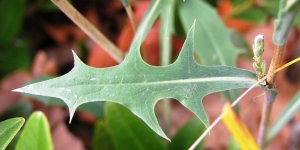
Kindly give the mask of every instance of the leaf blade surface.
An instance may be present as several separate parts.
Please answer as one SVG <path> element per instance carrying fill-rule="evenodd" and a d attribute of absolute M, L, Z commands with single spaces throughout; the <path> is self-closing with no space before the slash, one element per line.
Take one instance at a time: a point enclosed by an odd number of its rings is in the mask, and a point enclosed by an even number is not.
<path fill-rule="evenodd" d="M 20 117 L 16 118 L 14 118 L 6 120 L 2 122 L 0 122 L 0 150 L 4 150 L 14 137 L 20 129 L 24 123 L 25 121 L 25 119 Z"/>
<path fill-rule="evenodd" d="M 154 107 L 157 101 L 164 98 L 172 98 L 176 99 L 183 105 L 192 111 L 206 126 L 210 125 L 201 101 L 204 96 L 211 93 L 227 90 L 242 88 L 248 88 L 256 82 L 256 77 L 254 73 L 249 71 L 227 66 L 213 66 L 211 67 L 198 65 L 193 58 L 193 54 L 194 24 L 188 35 L 178 59 L 171 65 L 159 67 L 151 66 L 145 63 L 142 59 L 140 53 L 141 38 L 133 44 L 129 53 L 121 64 L 114 67 L 97 69 L 84 65 L 74 52 L 75 66 L 68 74 L 63 76 L 49 80 L 29 85 L 14 91 L 59 98 L 63 100 L 68 105 L 71 117 L 72 117 L 77 107 L 82 104 L 95 101 L 112 101 L 123 105 L 130 109 L 133 113 L 139 117 L 152 129 L 161 136 L 168 139 L 160 127 L 155 116 Z"/>
<path fill-rule="evenodd" d="M 23 130 L 22 131 L 19 139 L 16 146 L 15 150 L 42 150 L 40 149 L 47 150 L 51 150 L 55 149 L 53 147 L 50 129 L 48 121 L 45 115 L 40 111 L 37 111 L 32 113 L 25 125 Z"/>

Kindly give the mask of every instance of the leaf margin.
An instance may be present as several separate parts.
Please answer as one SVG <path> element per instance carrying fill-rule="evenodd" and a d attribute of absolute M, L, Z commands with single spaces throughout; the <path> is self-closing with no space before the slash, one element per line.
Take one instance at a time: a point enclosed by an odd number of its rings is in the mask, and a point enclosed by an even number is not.
<path fill-rule="evenodd" d="M 141 33 L 135 42 L 137 43 L 132 44 L 131 49 L 125 59 L 120 65 L 116 66 L 121 68 L 127 65 L 136 67 L 136 63 L 140 63 L 143 67 L 162 69 L 169 67 L 181 67 L 176 72 L 184 71 L 186 69 L 185 65 L 188 65 L 188 67 L 198 67 L 203 69 L 214 70 L 220 72 L 218 68 L 224 68 L 231 71 L 236 70 L 244 71 L 244 73 L 250 76 L 245 83 L 245 84 L 231 88 L 231 89 L 241 88 L 245 88 L 249 87 L 255 83 L 257 79 L 254 73 L 250 71 L 227 66 L 214 66 L 210 67 L 197 64 L 193 56 L 194 31 L 195 29 L 195 20 L 192 26 L 187 37 L 181 52 L 178 58 L 173 64 L 161 67 L 151 66 L 144 62 L 140 54 L 140 47 L 142 40 L 143 35 Z M 154 107 L 157 102 L 158 101 L 163 98 L 172 98 L 176 99 L 183 105 L 197 115 L 197 116 L 204 124 L 207 128 L 209 126 L 209 122 L 206 114 L 203 107 L 202 101 L 196 105 L 182 98 L 182 95 L 178 95 L 173 97 L 164 97 L 160 95 L 160 97 L 155 97 L 154 103 L 149 103 L 150 106 L 145 105 L 147 109 L 141 110 L 141 108 L 135 108 L 125 103 L 125 101 L 120 102 L 111 100 L 107 98 L 103 99 L 99 98 L 96 100 L 92 100 L 87 102 L 97 101 L 110 101 L 118 103 L 125 106 L 131 110 L 134 114 L 140 118 L 153 130 L 159 135 L 165 139 L 169 140 L 159 125 L 154 113 Z M 93 68 L 93 67 L 88 66 L 81 62 L 78 56 L 73 51 L 75 63 L 75 67 L 67 74 L 57 78 L 51 80 L 53 82 L 54 80 L 58 81 L 61 80 L 69 74 L 77 71 L 77 72 L 85 74 L 83 71 L 79 70 L 80 66 L 84 67 Z M 45 93 L 42 94 L 38 91 L 32 91 L 33 85 L 29 85 L 12 91 L 16 92 L 20 92 L 46 96 L 55 97 L 53 92 L 49 92 L 48 94 L 44 94 L 47 92 L 41 91 Z M 68 105 L 70 114 L 70 123 L 75 111 L 78 106 L 88 102 L 77 103 L 77 99 L 75 102 L 75 103 L 65 100 L 65 98 L 59 95 L 62 100 Z M 200 101 L 205 95 L 216 92 L 221 91 L 223 89 L 215 86 L 209 88 L 217 88 L 217 90 L 208 89 L 208 91 L 200 93 Z M 39 90 L 47 83 L 51 81 L 49 80 L 45 81 L 34 84 L 37 88 Z M 110 67 L 101 69 L 108 71 L 112 71 L 114 67 Z M 52 84 L 48 89 L 55 88 L 56 84 Z M 148 114 L 144 114 L 140 112 L 148 110 Z M 235 81 L 237 77 L 236 74 L 231 81 Z M 76 83 L 81 81 L 75 81 L 78 79 L 71 79 Z M 198 79 L 194 79 L 198 82 L 201 81 Z M 97 74 L 101 70 L 97 69 Z M 78 95 L 74 95 L 76 99 Z M 230 88 L 226 87 L 228 91 Z M 42 87 L 38 87 L 39 85 Z M 189 63 L 191 64 L 184 64 Z M 182 65 L 184 66 L 177 66 Z"/>

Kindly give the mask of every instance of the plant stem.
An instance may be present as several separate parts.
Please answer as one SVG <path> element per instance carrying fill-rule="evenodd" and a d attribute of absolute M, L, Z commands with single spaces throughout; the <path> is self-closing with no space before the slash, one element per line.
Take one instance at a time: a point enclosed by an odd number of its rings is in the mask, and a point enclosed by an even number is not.
<path fill-rule="evenodd" d="M 128 16 L 134 32 L 136 32 L 137 26 L 133 12 L 131 6 L 128 1 L 129 0 L 122 0 L 122 3 L 125 9 Z"/>
<path fill-rule="evenodd" d="M 171 32 L 171 10 L 173 3 L 174 5 L 173 0 L 165 0 L 165 3 L 168 3 L 167 7 L 165 7 L 162 11 L 160 15 L 161 25 L 160 32 L 159 37 L 160 35 L 160 65 L 163 66 L 169 65 L 171 62 L 172 39 Z M 163 116 L 164 120 L 164 130 L 166 133 L 166 135 L 169 135 L 171 126 L 171 120 L 172 102 L 170 98 L 165 98 L 167 99 L 163 99 L 163 106 L 164 112 Z"/>
<path fill-rule="evenodd" d="M 258 86 L 267 79 L 267 77 L 271 76 L 285 68 L 286 68 L 291 65 L 299 61 L 300 61 L 300 57 L 288 63 L 277 69 L 273 72 L 267 75 L 260 79 L 254 84 L 239 96 L 231 105 L 232 107 L 236 106 L 249 91 Z M 193 150 L 204 138 L 218 122 L 223 118 L 225 114 L 223 111 L 222 113 L 202 134 L 193 144 L 189 149 L 189 150 Z M 277 91 L 275 90 L 274 90 L 272 91 Z"/>
<path fill-rule="evenodd" d="M 164 123 L 163 129 L 166 134 L 167 135 L 169 136 L 171 124 L 171 110 L 172 112 L 171 103 L 171 99 L 167 98 L 165 99 L 163 99 L 162 102 L 164 111 L 163 115 Z"/>
<path fill-rule="evenodd" d="M 260 122 L 260 126 L 258 134 L 257 144 L 263 149 L 264 148 L 264 144 L 263 144 L 265 140 L 266 133 L 268 125 L 271 112 L 272 107 L 272 103 L 269 101 L 270 93 L 266 91 L 264 92 L 265 98 L 264 105 L 263 107 L 261 120 Z"/>
<path fill-rule="evenodd" d="M 273 101 L 274 101 L 277 94 L 276 92 L 271 92 L 275 90 L 275 82 L 277 74 L 278 73 L 276 73 L 268 77 L 267 78 L 267 86 L 268 86 L 265 90 L 264 95 L 265 93 L 265 99 L 263 108 L 261 121 L 260 124 L 258 137 L 257 141 L 259 146 L 262 148 L 264 148 L 265 138 L 266 140 L 267 126 L 268 128 L 271 113 Z M 281 64 L 284 54 L 285 48 L 285 44 L 282 46 L 276 46 L 274 52 L 273 51 L 273 56 L 269 69 L 268 73 L 271 73 L 281 66 Z"/>
<path fill-rule="evenodd" d="M 281 66 L 282 60 L 284 55 L 286 42 L 288 33 L 290 28 L 291 28 L 293 21 L 296 15 L 300 8 L 300 2 L 298 1 L 292 1 L 292 3 L 289 2 L 291 1 L 285 0 L 281 0 L 279 10 L 278 17 L 275 22 L 275 27 L 273 37 L 273 42 L 276 46 L 274 51 L 273 54 L 272 60 L 269 68 L 268 73 L 269 74 L 273 72 L 278 68 Z M 276 91 L 275 84 L 277 73 L 273 73 L 275 74 L 268 76 L 266 80 L 267 84 L 265 88 L 264 87 L 265 93 L 265 102 L 260 126 L 259 131 L 258 142 L 262 149 L 266 144 L 266 136 L 268 124 L 270 119 L 270 115 L 273 101 L 274 101 L 277 94 L 277 92 L 268 92 L 271 91 Z"/>
<path fill-rule="evenodd" d="M 277 45 L 274 50 L 273 55 L 273 56 L 269 69 L 268 73 L 274 72 L 274 70 L 275 70 L 281 66 L 282 60 L 284 55 L 285 49 L 285 44 L 281 46 L 279 46 Z M 269 87 L 274 87 L 275 83 L 275 78 L 276 80 L 277 73 L 273 75 L 268 77 L 267 80 L 267 84 L 268 82 Z"/>
<path fill-rule="evenodd" d="M 270 118 L 272 107 L 272 105 L 276 97 L 277 93 L 275 86 L 275 82 L 277 74 L 278 73 L 276 73 L 272 75 L 267 77 L 267 84 L 265 88 L 264 89 L 265 98 L 264 103 L 262 114 L 262 117 L 260 123 L 257 141 L 258 145 L 263 149 L 265 145 L 266 136 L 268 128 Z M 281 66 L 281 64 L 284 54 L 285 48 L 285 44 L 281 46 L 279 46 L 277 45 L 273 53 L 273 57 L 269 68 L 268 73 L 271 73 Z"/>
<path fill-rule="evenodd" d="M 110 41 L 94 26 L 83 16 L 66 0 L 50 0 L 63 12 L 79 27 L 92 39 L 108 53 L 114 59 L 119 63 L 120 63 L 123 61 L 124 57 L 124 53 L 122 52 Z"/>
<path fill-rule="evenodd" d="M 262 113 L 262 117 L 260 122 L 260 126 L 258 136 L 257 142 L 259 146 L 260 146 L 263 150 L 265 145 L 264 145 L 266 137 L 266 135 L 268 127 L 271 114 L 272 106 L 273 103 L 277 95 L 277 91 L 275 89 L 271 88 L 272 89 L 265 88 L 264 93 L 265 99 Z"/>

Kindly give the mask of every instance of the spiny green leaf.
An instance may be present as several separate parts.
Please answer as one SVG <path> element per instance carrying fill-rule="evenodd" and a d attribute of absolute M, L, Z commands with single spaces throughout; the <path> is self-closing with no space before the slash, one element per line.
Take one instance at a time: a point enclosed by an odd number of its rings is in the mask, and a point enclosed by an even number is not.
<path fill-rule="evenodd" d="M 139 117 L 151 128 L 158 134 L 164 138 L 168 139 L 161 129 L 155 116 L 154 107 L 157 101 L 164 98 L 172 98 L 176 99 L 183 105 L 192 111 L 206 126 L 210 125 L 201 101 L 204 96 L 211 93 L 227 90 L 249 87 L 256 82 L 256 77 L 253 72 L 226 66 L 218 66 L 208 67 L 197 64 L 193 58 L 194 32 L 195 25 L 193 24 L 178 59 L 171 65 L 160 67 L 151 66 L 147 64 L 142 60 L 139 49 L 141 45 L 141 37 L 132 44 L 130 51 L 123 62 L 119 65 L 114 67 L 98 69 L 87 66 L 74 54 L 75 66 L 69 73 L 63 76 L 49 80 L 29 85 L 13 91 L 45 96 L 56 97 L 62 99 L 68 105 L 71 118 L 79 105 L 90 102 L 97 101 L 112 101 L 123 105 L 130 109 L 133 113 Z"/>
<path fill-rule="evenodd" d="M 91 103 L 87 103 L 80 106 L 79 106 L 77 110 L 79 110 L 91 113 L 92 114 L 96 117 L 99 118 L 104 118 L 104 102 L 95 102 Z M 53 105 L 67 107 L 65 103 L 59 99 L 57 98 L 40 96 L 38 95 L 26 94 L 26 93 L 22 95 L 24 95 L 28 97 L 33 98 L 33 99 L 41 102 L 45 104 L 46 105 Z M 54 77 L 47 76 L 43 76 L 35 79 L 25 84 L 27 85 L 51 79 Z"/>
<path fill-rule="evenodd" d="M 16 118 L 14 118 L 0 122 L 0 150 L 4 150 L 10 142 L 20 129 L 25 121 L 25 119 L 20 117 Z"/>

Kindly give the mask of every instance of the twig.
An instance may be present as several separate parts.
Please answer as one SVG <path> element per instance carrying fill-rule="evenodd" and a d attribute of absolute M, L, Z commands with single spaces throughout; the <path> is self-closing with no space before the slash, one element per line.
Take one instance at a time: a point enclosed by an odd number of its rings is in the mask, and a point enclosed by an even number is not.
<path fill-rule="evenodd" d="M 103 49 L 119 63 L 120 63 L 123 61 L 124 57 L 124 53 L 122 52 L 97 29 L 83 16 L 66 0 L 50 0 L 63 12 L 79 27 L 92 39 L 100 46 L 104 48 Z"/>
<path fill-rule="evenodd" d="M 262 117 L 260 123 L 258 135 L 257 143 L 263 150 L 265 146 L 266 132 L 267 134 L 267 127 L 268 127 L 271 114 L 272 106 L 274 100 L 277 95 L 277 91 L 274 89 L 264 89 L 265 99 L 262 113 Z"/>
<path fill-rule="evenodd" d="M 206 129 L 204 133 L 202 133 L 202 134 L 193 144 L 188 150 L 194 150 L 196 147 L 205 137 L 216 124 L 224 117 L 225 113 L 224 111 L 210 126 Z"/>
<path fill-rule="evenodd" d="M 276 46 L 273 53 L 273 57 L 270 65 L 268 73 L 272 72 L 276 69 L 280 67 L 281 65 L 285 50 L 285 44 L 282 46 Z M 277 74 L 276 72 L 274 75 L 270 76 L 267 78 L 267 82 L 269 87 L 274 87 Z"/>
<path fill-rule="evenodd" d="M 271 113 L 273 103 L 277 95 L 277 92 L 273 92 L 276 91 L 275 84 L 277 73 L 267 77 L 267 84 L 265 89 L 264 90 L 265 97 L 264 102 L 263 110 L 262 111 L 262 115 L 259 128 L 257 140 L 258 145 L 263 149 L 264 149 L 265 145 L 266 136 L 269 124 Z M 285 48 L 285 44 L 282 46 L 276 46 L 276 47 L 273 53 L 273 57 L 269 68 L 269 73 L 272 72 L 281 66 L 282 61 L 284 54 Z"/>
<path fill-rule="evenodd" d="M 273 72 L 268 74 L 259 80 L 248 89 L 234 101 L 231 105 L 233 107 L 240 102 L 243 97 L 251 90 L 257 86 L 262 82 L 264 82 L 267 78 L 268 77 L 273 75 L 283 69 L 297 62 L 298 61 L 300 61 L 300 57 L 298 57 L 298 58 L 284 65 L 279 68 L 278 68 Z M 226 113 L 222 113 L 206 130 L 193 144 L 189 149 L 189 150 L 193 150 L 204 138 L 210 131 L 222 118 L 225 114 Z"/>
<path fill-rule="evenodd" d="M 194 143 L 189 149 L 190 150 L 196 149 L 195 148 L 204 138 L 217 123 L 224 117 L 225 113 L 224 111 L 206 130 Z M 233 107 L 240 102 L 243 97 L 251 90 L 257 86 L 262 82 L 266 80 L 267 76 L 265 76 L 265 77 L 261 79 L 254 84 L 241 95 L 230 105 Z"/>
<path fill-rule="evenodd" d="M 283 59 L 287 37 L 289 30 L 290 29 L 296 14 L 299 10 L 300 6 L 300 2 L 298 1 L 293 1 L 291 4 L 291 1 L 285 0 L 281 0 L 279 9 L 278 18 L 275 22 L 275 27 L 273 37 L 273 42 L 276 46 L 274 50 L 271 63 L 269 69 L 268 73 L 275 72 L 273 71 L 280 67 Z M 259 133 L 258 137 L 257 142 L 262 149 L 265 147 L 265 143 L 268 125 L 269 123 L 270 117 L 273 101 L 274 101 L 277 94 L 277 92 L 270 92 L 272 91 L 276 91 L 275 82 L 277 74 L 277 73 L 272 74 L 274 75 L 268 76 L 265 91 L 265 99 L 264 106 L 262 114 L 261 123 L 259 129 Z"/>
<path fill-rule="evenodd" d="M 263 108 L 262 113 L 263 111 L 262 116 L 260 122 L 258 135 L 257 144 L 260 146 L 258 147 L 264 148 L 264 144 L 263 144 L 265 140 L 266 134 L 267 129 L 270 118 L 271 111 L 272 107 L 272 102 L 271 104 L 268 100 L 270 96 L 270 94 L 269 93 L 265 91 L 265 99 Z"/>

